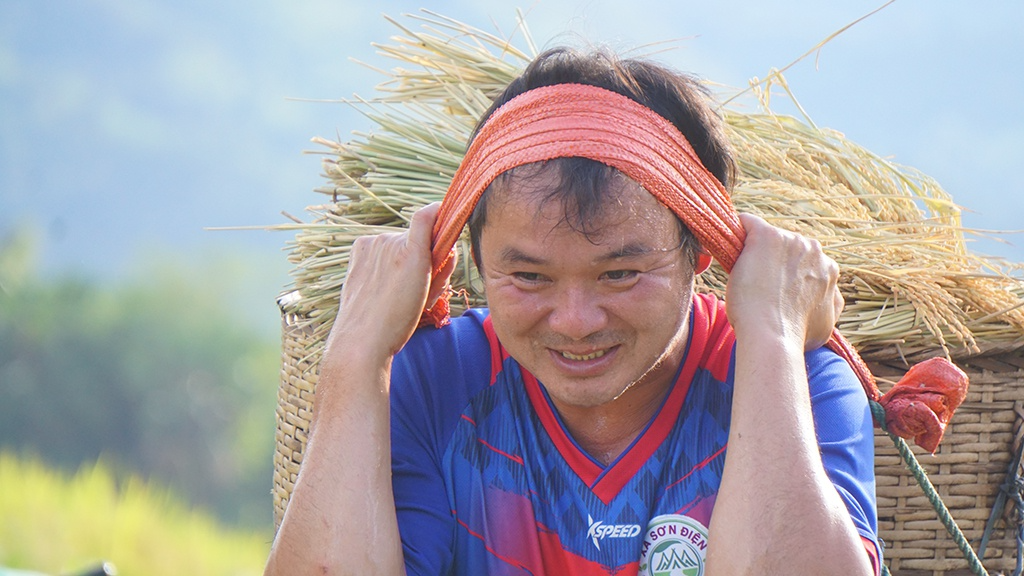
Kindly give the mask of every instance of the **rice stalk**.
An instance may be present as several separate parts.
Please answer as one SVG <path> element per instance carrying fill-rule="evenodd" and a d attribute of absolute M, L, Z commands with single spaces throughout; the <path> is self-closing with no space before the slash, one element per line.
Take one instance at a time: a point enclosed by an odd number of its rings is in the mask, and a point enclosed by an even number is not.
<path fill-rule="evenodd" d="M 770 112 L 767 93 L 759 87 L 763 112 L 741 113 L 729 98 L 721 109 L 741 173 L 732 195 L 738 210 L 757 214 L 778 226 L 816 238 L 841 267 L 840 285 L 847 303 L 838 327 L 866 357 L 903 358 L 942 351 L 955 357 L 1024 344 L 1024 287 L 1019 268 L 969 252 L 965 237 L 978 231 L 963 229 L 959 207 L 937 182 L 916 170 L 888 161 L 847 140 L 840 132 Z M 379 53 L 395 62 L 372 98 L 349 101 L 376 126 L 370 133 L 354 133 L 346 143 L 317 137 L 313 141 L 324 150 L 323 169 L 327 182 L 315 191 L 328 199 L 307 209 L 313 221 L 275 226 L 296 233 L 289 245 L 293 283 L 278 301 L 290 325 L 313 334 L 310 356 L 315 357 L 333 321 L 352 243 L 359 235 L 404 230 L 413 211 L 444 196 L 478 116 L 537 52 L 521 20 L 523 49 L 511 40 L 428 11 L 402 20 L 388 19 L 399 31 L 387 44 L 374 44 Z M 451 302 L 456 313 L 466 306 L 485 306 L 478 272 L 472 267 L 465 233 L 458 248 L 463 253 L 452 284 L 462 295 Z M 698 279 L 698 289 L 724 294 L 727 275 L 716 265 Z M 792 96 L 781 73 L 773 73 L 767 82 L 781 85 Z"/>

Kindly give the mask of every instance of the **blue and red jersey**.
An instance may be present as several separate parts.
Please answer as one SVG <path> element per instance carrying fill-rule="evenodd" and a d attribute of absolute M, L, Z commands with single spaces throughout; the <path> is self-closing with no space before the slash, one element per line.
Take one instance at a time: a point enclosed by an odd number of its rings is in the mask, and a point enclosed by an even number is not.
<path fill-rule="evenodd" d="M 408 574 L 511 575 L 702 574 L 707 532 L 724 465 L 731 412 L 734 337 L 721 303 L 709 295 L 695 295 L 686 354 L 670 393 L 648 426 L 618 459 L 605 467 L 583 451 L 567 432 L 542 385 L 503 351 L 490 325 L 487 310 L 472 310 L 443 329 L 420 329 L 393 362 L 391 386 L 393 485 Z M 845 361 L 823 348 L 806 355 L 816 430 L 825 468 L 873 556 L 877 557 L 877 526 L 874 489 L 872 420 L 863 390 Z"/>

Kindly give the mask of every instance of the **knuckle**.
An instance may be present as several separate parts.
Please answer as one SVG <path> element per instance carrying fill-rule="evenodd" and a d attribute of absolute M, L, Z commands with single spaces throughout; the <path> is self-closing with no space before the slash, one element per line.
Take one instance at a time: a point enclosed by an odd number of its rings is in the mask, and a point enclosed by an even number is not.
<path fill-rule="evenodd" d="M 370 248 L 373 243 L 373 237 L 369 236 L 358 236 L 353 243 L 353 250 L 360 250 L 364 251 Z"/>

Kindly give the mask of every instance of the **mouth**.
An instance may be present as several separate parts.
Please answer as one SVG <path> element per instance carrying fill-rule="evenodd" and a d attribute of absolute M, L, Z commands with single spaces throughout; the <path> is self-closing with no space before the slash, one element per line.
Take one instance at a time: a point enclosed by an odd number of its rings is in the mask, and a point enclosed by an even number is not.
<path fill-rule="evenodd" d="M 551 360 L 556 368 L 562 375 L 574 377 L 589 377 L 601 375 L 613 367 L 619 352 L 620 345 L 613 345 L 609 347 L 597 349 L 578 348 L 572 351 L 557 349 L 548 349 Z"/>
<path fill-rule="evenodd" d="M 607 352 L 607 350 L 600 350 L 589 353 L 580 355 L 571 353 L 567 351 L 561 351 L 561 356 L 569 360 L 576 361 L 588 361 L 603 357 Z"/>

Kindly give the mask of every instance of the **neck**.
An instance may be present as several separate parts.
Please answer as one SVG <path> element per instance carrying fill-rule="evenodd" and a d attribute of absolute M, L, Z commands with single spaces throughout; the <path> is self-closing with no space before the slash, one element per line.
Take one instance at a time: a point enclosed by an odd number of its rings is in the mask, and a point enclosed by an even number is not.
<path fill-rule="evenodd" d="M 664 401 L 672 384 L 671 380 L 662 383 L 640 381 L 613 401 L 596 407 L 563 406 L 555 405 L 564 425 L 571 436 L 584 451 L 606 467 L 621 455 L 650 423 Z"/>

